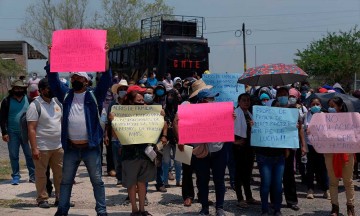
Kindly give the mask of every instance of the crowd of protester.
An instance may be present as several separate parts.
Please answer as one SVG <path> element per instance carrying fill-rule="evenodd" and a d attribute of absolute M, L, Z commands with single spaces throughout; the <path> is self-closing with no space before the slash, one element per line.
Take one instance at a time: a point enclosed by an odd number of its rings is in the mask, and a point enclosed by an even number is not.
<path fill-rule="evenodd" d="M 357 171 L 356 157 L 352 154 L 320 154 L 310 145 L 308 137 L 308 125 L 313 115 L 322 112 L 348 112 L 346 105 L 341 97 L 333 97 L 327 103 L 329 108 L 325 111 L 319 98 L 315 97 L 308 99 L 313 92 L 331 92 L 342 88 L 336 85 L 330 89 L 323 87 L 313 91 L 307 82 L 283 87 L 248 87 L 247 92 L 238 96 L 237 107 L 234 107 L 234 143 L 211 143 L 195 145 L 190 166 L 174 160 L 175 151 L 184 151 L 184 145 L 178 145 L 178 106 L 187 103 L 214 103 L 219 95 L 197 75 L 183 79 L 179 77 L 172 78 L 170 73 L 166 73 L 164 77 L 157 77 L 156 70 L 144 75 L 137 82 L 122 74 L 113 74 L 107 60 L 106 70 L 98 79 L 95 87 L 90 83 L 91 77 L 85 72 L 70 73 L 71 89 L 68 83 L 60 81 L 58 73 L 50 73 L 49 64 L 45 67 L 47 77 L 38 81 L 35 75 L 29 84 L 32 91 L 28 97 L 26 90 L 29 86 L 20 80 L 13 81 L 9 94 L 1 103 L 1 122 L 2 139 L 8 143 L 12 174 L 12 185 L 18 185 L 21 177 L 19 170 L 19 147 L 23 149 L 29 174 L 29 181 L 35 183 L 37 194 L 36 200 L 40 208 L 50 208 L 48 201 L 53 188 L 48 169 L 52 169 L 57 211 L 55 215 L 67 215 L 70 207 L 74 205 L 70 200 L 76 172 L 81 161 L 85 163 L 93 188 L 97 214 L 102 216 L 107 215 L 104 183 L 102 179 L 102 162 L 103 143 L 106 149 L 106 173 L 116 178 L 117 184 L 127 188 L 128 194 L 126 200 L 131 206 L 132 215 L 152 215 L 144 209 L 148 203 L 147 199 L 148 183 L 156 180 L 156 191 L 165 193 L 170 186 L 169 181 L 175 180 L 175 187 L 182 187 L 182 196 L 185 207 L 191 206 L 196 197 L 201 205 L 199 215 L 209 215 L 210 202 L 208 198 L 210 178 L 214 182 L 216 198 L 215 207 L 217 216 L 225 215 L 224 207 L 225 185 L 225 171 L 228 166 L 231 187 L 235 190 L 239 208 L 248 208 L 252 205 L 261 205 L 262 215 L 281 215 L 283 192 L 287 207 L 296 211 L 300 210 L 295 179 L 296 170 L 301 176 L 302 183 L 307 186 L 307 199 L 315 199 L 315 180 L 322 193 L 322 197 L 331 201 L 331 215 L 339 215 L 338 187 L 340 178 L 345 185 L 347 211 L 347 215 L 355 215 L 354 196 L 353 171 Z M 157 155 L 156 164 L 144 153 L 149 144 L 122 145 L 112 128 L 114 115 L 111 110 L 114 105 L 161 105 L 165 123 L 159 138 L 162 149 L 156 149 Z M 250 143 L 251 129 L 253 124 L 252 109 L 253 105 L 295 108 L 299 111 L 298 125 L 299 149 L 291 149 L 260 147 L 252 147 Z M 255 199 L 252 191 L 254 163 L 256 161 L 260 175 L 260 200 Z M 27 124 L 27 136 L 24 140 L 20 123 L 24 112 Z M 192 183 L 193 173 L 196 173 L 196 184 Z M 138 194 L 139 206 L 135 195 Z"/>

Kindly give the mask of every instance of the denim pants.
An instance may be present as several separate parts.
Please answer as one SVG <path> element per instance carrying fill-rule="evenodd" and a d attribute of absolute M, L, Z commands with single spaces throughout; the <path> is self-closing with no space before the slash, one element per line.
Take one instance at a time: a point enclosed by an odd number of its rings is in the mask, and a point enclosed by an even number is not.
<path fill-rule="evenodd" d="M 208 199 L 209 189 L 210 174 L 210 170 L 212 171 L 213 181 L 215 186 L 216 202 L 216 209 L 222 209 L 223 207 L 225 192 L 225 185 L 224 178 L 227 161 L 227 150 L 225 144 L 220 151 L 216 152 L 210 153 L 204 158 L 199 158 L 193 157 L 194 161 L 194 165 L 196 173 L 197 180 L 196 181 L 199 192 L 198 195 L 199 201 L 204 209 L 208 209 L 209 207 Z"/>
<path fill-rule="evenodd" d="M 112 141 L 111 143 L 112 147 L 112 151 L 114 164 L 116 173 L 116 176 L 117 180 L 122 180 L 122 167 L 121 150 L 122 147 L 119 141 Z"/>
<path fill-rule="evenodd" d="M 60 190 L 60 197 L 58 209 L 56 214 L 67 214 L 69 210 L 70 206 L 70 200 L 73 183 L 78 168 L 81 161 L 85 163 L 93 188 L 94 196 L 96 201 L 96 205 L 95 209 L 97 213 L 106 213 L 105 190 L 104 183 L 102 180 L 101 152 L 100 146 L 93 148 L 74 148 L 70 146 L 64 151 L 63 168 L 63 172 Z"/>
<path fill-rule="evenodd" d="M 176 149 L 176 145 L 171 144 L 167 144 L 163 149 L 163 157 L 162 164 L 163 176 L 163 180 L 164 184 L 168 184 L 168 176 L 169 168 L 171 164 L 171 150 L 175 156 Z M 174 160 L 175 170 L 176 178 L 176 182 L 180 182 L 181 178 L 181 163 L 177 161 Z"/>
<path fill-rule="evenodd" d="M 18 132 L 8 131 L 9 138 L 8 147 L 9 154 L 11 167 L 12 169 L 12 178 L 20 178 L 19 156 L 20 146 L 22 147 L 26 162 L 26 164 L 29 174 L 29 178 L 34 180 L 35 176 L 35 166 L 32 157 L 32 155 L 29 143 L 23 143 L 21 136 L 21 132 Z"/>
<path fill-rule="evenodd" d="M 261 201 L 262 207 L 262 213 L 268 212 L 268 201 L 270 191 L 273 197 L 272 201 L 274 208 L 275 212 L 280 211 L 281 207 L 282 199 L 282 180 L 284 171 L 285 163 L 285 157 L 283 156 L 268 157 L 260 154 L 256 154 L 256 157 L 261 179 L 260 192 Z"/>

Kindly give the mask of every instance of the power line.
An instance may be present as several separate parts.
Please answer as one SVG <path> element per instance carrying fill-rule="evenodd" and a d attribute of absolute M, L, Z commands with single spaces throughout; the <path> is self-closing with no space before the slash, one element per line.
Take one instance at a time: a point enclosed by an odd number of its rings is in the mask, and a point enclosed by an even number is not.
<path fill-rule="evenodd" d="M 297 13 L 293 13 L 275 14 L 255 15 L 249 15 L 231 16 L 221 16 L 207 17 L 204 18 L 208 19 L 221 19 L 240 18 L 246 18 L 263 17 L 267 17 L 286 16 L 291 16 L 304 15 L 319 14 L 338 13 L 344 13 L 359 12 L 359 10 L 342 10 L 338 11 L 329 11 L 315 12 Z"/>

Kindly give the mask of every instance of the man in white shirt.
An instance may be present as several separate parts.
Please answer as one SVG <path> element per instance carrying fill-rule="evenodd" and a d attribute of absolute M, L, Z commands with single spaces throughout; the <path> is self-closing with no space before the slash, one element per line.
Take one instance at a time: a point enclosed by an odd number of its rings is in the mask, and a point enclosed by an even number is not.
<path fill-rule="evenodd" d="M 35 166 L 35 182 L 37 193 L 37 203 L 40 208 L 50 208 L 48 201 L 49 195 L 46 188 L 47 180 L 46 172 L 49 165 L 52 170 L 54 178 L 55 193 L 56 197 L 55 205 L 57 205 L 59 201 L 60 184 L 62 176 L 63 154 L 64 154 L 61 142 L 61 130 L 62 108 L 60 102 L 58 102 L 57 98 L 53 98 L 53 95 L 49 87 L 49 84 L 47 78 L 43 78 L 39 83 L 40 96 L 35 99 L 30 105 L 27 111 L 26 116 L 28 124 L 28 131 L 29 139 L 32 151 L 32 155 Z"/>

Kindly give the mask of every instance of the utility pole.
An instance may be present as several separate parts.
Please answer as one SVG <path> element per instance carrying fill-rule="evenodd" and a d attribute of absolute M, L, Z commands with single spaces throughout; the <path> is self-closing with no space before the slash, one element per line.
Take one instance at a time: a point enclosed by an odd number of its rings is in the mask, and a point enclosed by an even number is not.
<path fill-rule="evenodd" d="M 245 73 L 247 68 L 246 63 L 246 49 L 245 34 L 246 36 L 245 29 L 245 23 L 243 23 L 242 26 L 243 41 L 243 45 L 244 59 L 244 73 Z"/>
<path fill-rule="evenodd" d="M 246 58 L 246 40 L 245 35 L 249 35 L 251 34 L 251 30 L 246 30 L 245 25 L 245 23 L 242 24 L 242 28 L 241 30 L 237 30 L 235 31 L 235 35 L 236 37 L 240 37 L 243 36 L 243 44 L 244 60 L 244 71 L 245 73 L 247 69 Z"/>

